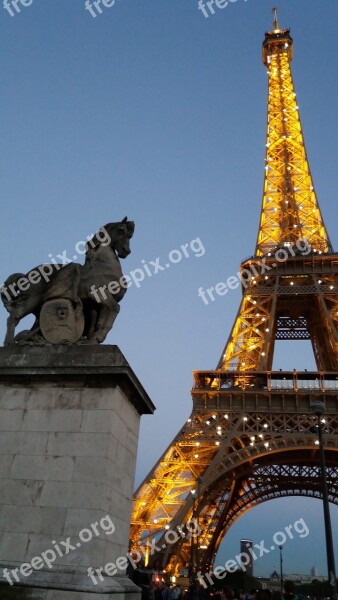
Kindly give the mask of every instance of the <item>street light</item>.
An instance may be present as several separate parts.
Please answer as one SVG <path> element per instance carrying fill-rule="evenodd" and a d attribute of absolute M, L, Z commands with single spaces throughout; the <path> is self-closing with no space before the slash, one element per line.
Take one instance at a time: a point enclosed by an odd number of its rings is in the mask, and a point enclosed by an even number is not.
<path fill-rule="evenodd" d="M 336 600 L 337 596 L 337 586 L 335 568 L 334 550 L 333 545 L 331 522 L 330 513 L 326 472 L 325 457 L 321 422 L 321 418 L 325 411 L 325 404 L 322 400 L 318 399 L 312 403 L 310 407 L 312 411 L 317 417 L 318 422 L 317 425 L 319 444 L 320 462 L 323 496 L 323 504 L 325 528 L 326 548 L 327 556 L 328 578 L 331 599 Z"/>
<path fill-rule="evenodd" d="M 200 540 L 199 536 L 200 530 L 199 524 L 200 518 L 200 491 L 201 481 L 202 483 L 201 477 L 197 476 L 197 503 L 196 520 L 197 524 L 196 553 L 196 563 L 197 571 L 199 570 L 200 552 L 199 553 Z"/>
<path fill-rule="evenodd" d="M 196 490 L 192 490 L 191 494 L 192 494 L 194 498 L 193 505 L 193 517 L 196 521 L 196 525 L 197 535 L 195 540 L 195 536 L 191 536 L 191 566 L 192 564 L 191 573 L 191 583 L 197 585 L 197 580 L 195 575 L 194 568 L 196 565 L 196 575 L 199 568 L 199 564 L 200 556 L 199 549 L 200 541 L 199 536 L 200 530 L 199 526 L 200 516 L 200 488 L 202 481 L 201 477 L 198 475 L 196 482 Z"/>
<path fill-rule="evenodd" d="M 281 545 L 279 546 L 280 554 L 280 589 L 282 595 L 283 593 L 283 558 L 282 554 L 283 546 Z"/>

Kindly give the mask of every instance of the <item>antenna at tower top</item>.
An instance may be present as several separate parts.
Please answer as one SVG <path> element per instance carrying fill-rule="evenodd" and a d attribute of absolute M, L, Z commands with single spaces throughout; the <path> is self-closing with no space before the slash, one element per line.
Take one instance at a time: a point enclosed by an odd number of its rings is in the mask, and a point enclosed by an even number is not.
<path fill-rule="evenodd" d="M 279 27 L 277 17 L 278 10 L 275 6 L 275 8 L 273 8 L 274 22 L 273 24 L 274 28 L 275 31 L 279 29 Z"/>

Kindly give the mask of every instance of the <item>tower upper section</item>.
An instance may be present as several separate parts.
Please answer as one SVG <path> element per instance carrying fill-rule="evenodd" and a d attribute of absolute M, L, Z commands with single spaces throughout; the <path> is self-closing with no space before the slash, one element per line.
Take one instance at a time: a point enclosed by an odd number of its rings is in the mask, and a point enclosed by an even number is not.
<path fill-rule="evenodd" d="M 275 8 L 273 30 L 266 33 L 263 45 L 263 62 L 267 69 L 268 77 L 268 100 L 265 175 L 261 216 L 255 255 L 260 256 L 271 254 L 278 247 L 294 244 L 301 238 L 306 238 L 314 252 L 325 253 L 333 251 L 323 220 L 315 192 L 305 147 L 297 102 L 290 65 L 293 54 L 293 43 L 289 29 L 280 29 L 277 20 L 277 12 Z"/>

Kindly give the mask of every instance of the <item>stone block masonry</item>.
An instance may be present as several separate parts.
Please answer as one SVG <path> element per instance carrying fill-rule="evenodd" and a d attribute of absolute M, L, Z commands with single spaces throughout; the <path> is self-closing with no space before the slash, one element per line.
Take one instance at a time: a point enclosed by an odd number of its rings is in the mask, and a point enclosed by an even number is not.
<path fill-rule="evenodd" d="M 139 590 L 123 575 L 108 578 L 95 587 L 86 573 L 89 568 L 115 561 L 128 553 L 129 531 L 140 416 L 154 412 L 154 406 L 117 346 L 56 345 L 43 347 L 15 346 L 0 349 L 0 577 L 4 582 L 3 569 L 15 569 L 57 546 L 69 538 L 75 549 L 63 554 L 58 552 L 50 570 L 44 565 L 25 578 L 19 572 L 21 586 L 0 587 L 0 598 L 30 598 L 40 600 L 75 600 L 98 599 L 103 593 L 105 600 L 133 599 Z M 86 543 L 78 534 L 108 516 L 115 528 L 109 534 L 97 526 L 97 533 Z"/>

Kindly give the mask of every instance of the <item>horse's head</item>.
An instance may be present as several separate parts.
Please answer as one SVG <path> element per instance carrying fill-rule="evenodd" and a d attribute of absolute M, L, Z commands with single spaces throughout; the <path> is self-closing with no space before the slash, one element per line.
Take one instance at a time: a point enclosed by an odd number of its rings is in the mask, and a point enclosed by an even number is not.
<path fill-rule="evenodd" d="M 115 226 L 112 234 L 110 234 L 111 240 L 110 244 L 120 258 L 125 258 L 131 253 L 130 246 L 130 240 L 133 235 L 135 226 L 134 222 L 130 221 L 126 217 L 119 223 L 110 224 Z"/>
<path fill-rule="evenodd" d="M 121 222 L 113 223 L 109 223 L 100 229 L 95 235 L 87 244 L 87 249 L 94 249 L 100 246 L 109 246 L 115 251 L 119 258 L 126 258 L 130 253 L 130 240 L 133 235 L 135 226 L 133 221 L 128 221 L 126 216 Z"/>

